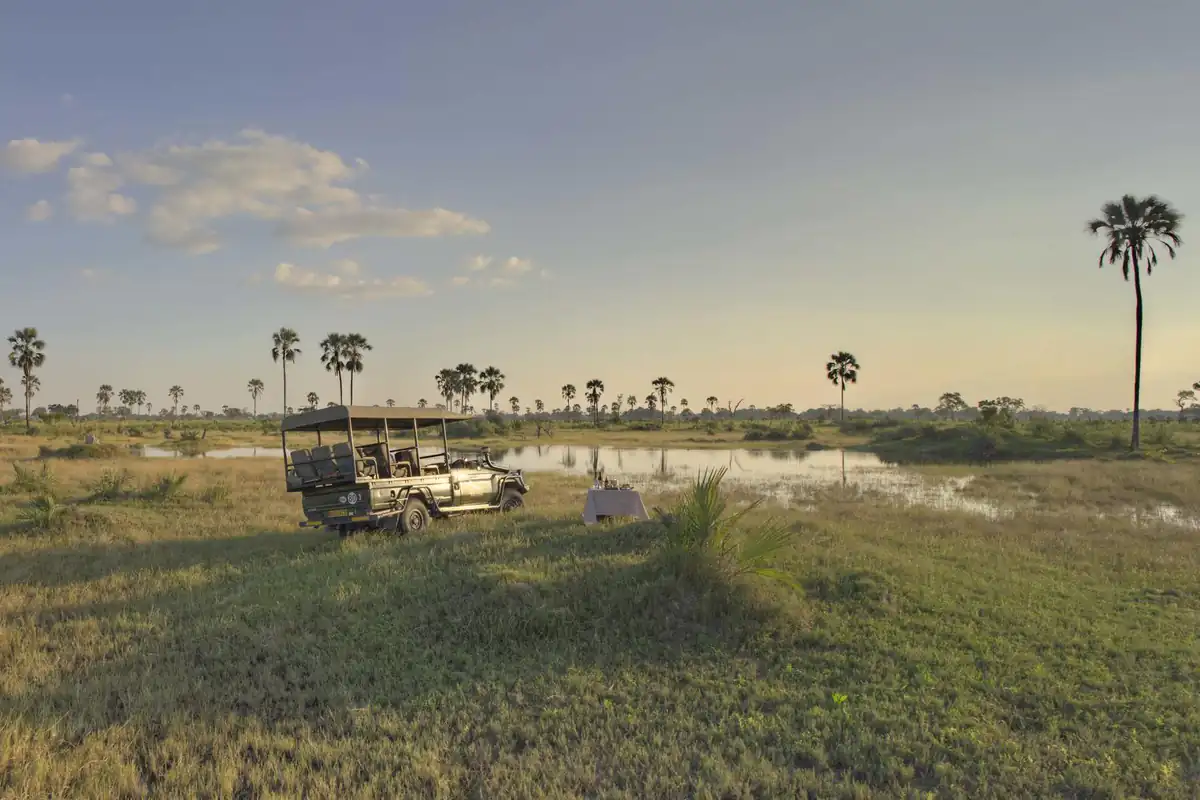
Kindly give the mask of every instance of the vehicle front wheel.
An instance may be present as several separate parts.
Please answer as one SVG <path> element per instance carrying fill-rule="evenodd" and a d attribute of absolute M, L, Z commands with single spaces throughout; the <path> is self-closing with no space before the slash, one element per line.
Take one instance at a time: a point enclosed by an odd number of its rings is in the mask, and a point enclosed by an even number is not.
<path fill-rule="evenodd" d="M 524 505 L 523 495 L 515 488 L 506 488 L 501 498 L 500 509 L 503 512 L 509 512 L 521 509 Z"/>
<path fill-rule="evenodd" d="M 400 516 L 399 532 L 403 534 L 422 532 L 428 528 L 430 521 L 430 515 L 424 502 L 416 497 L 408 499 Z"/>

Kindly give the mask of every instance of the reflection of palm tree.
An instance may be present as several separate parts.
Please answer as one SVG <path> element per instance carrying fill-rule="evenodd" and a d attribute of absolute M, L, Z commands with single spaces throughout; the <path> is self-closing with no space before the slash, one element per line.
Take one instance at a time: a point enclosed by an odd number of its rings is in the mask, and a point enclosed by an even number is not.
<path fill-rule="evenodd" d="M 569 470 L 574 469 L 577 463 L 575 453 L 573 447 L 568 446 L 565 447 L 563 457 L 561 462 L 564 467 Z"/>
<path fill-rule="evenodd" d="M 659 475 L 664 478 L 668 477 L 667 456 L 667 448 L 662 448 L 660 452 L 660 468 Z"/>
<path fill-rule="evenodd" d="M 591 473 L 594 480 L 600 480 L 602 476 L 600 464 L 600 451 L 599 447 L 594 446 L 589 448 L 590 451 Z"/>

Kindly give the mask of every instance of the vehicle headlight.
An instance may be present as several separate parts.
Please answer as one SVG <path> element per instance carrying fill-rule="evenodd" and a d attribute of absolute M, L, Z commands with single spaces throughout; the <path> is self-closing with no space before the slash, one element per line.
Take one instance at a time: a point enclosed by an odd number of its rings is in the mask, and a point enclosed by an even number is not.
<path fill-rule="evenodd" d="M 344 502 L 352 505 L 357 503 L 359 499 L 359 495 L 355 492 L 350 492 L 345 496 Z"/>

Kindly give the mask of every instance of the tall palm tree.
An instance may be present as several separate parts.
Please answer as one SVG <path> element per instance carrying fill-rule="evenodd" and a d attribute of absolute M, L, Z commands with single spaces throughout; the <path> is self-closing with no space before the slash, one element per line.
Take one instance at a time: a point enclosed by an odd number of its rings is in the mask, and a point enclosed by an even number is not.
<path fill-rule="evenodd" d="M 603 382 L 599 379 L 592 379 L 587 382 L 586 387 L 587 391 L 585 395 L 592 410 L 594 422 L 594 426 L 598 427 L 599 413 L 598 409 L 600 400 L 605 388 Z"/>
<path fill-rule="evenodd" d="M 387 407 L 391 408 L 395 407 L 396 403 L 394 399 L 389 398 L 390 399 L 385 400 Z"/>
<path fill-rule="evenodd" d="M 364 370 L 363 357 L 366 352 L 373 349 L 364 336 L 357 333 L 346 334 L 343 340 L 343 351 L 342 358 L 344 370 L 349 372 L 350 378 L 350 404 L 353 405 L 354 395 L 354 378 L 356 373 L 360 373 Z"/>
<path fill-rule="evenodd" d="M 265 390 L 265 383 L 260 379 L 254 378 L 249 381 L 247 385 L 247 389 L 252 398 L 253 416 L 257 418 L 257 400 L 262 395 Z"/>
<path fill-rule="evenodd" d="M 195 404 L 194 406 L 193 404 L 193 410 L 195 414 L 199 415 L 201 412 L 201 408 L 199 404 Z"/>
<path fill-rule="evenodd" d="M 577 392 L 576 387 L 572 384 L 567 384 L 562 387 L 561 392 L 562 396 L 566 402 L 566 407 L 564 410 L 569 412 L 572 401 L 576 395 Z"/>
<path fill-rule="evenodd" d="M 1156 243 L 1173 259 L 1182 241 L 1177 233 L 1183 216 L 1167 202 L 1154 195 L 1139 199 L 1131 195 L 1124 195 L 1119 202 L 1104 204 L 1101 218 L 1087 222 L 1087 230 L 1094 235 L 1103 235 L 1106 239 L 1105 246 L 1099 255 L 1098 264 L 1102 268 L 1106 260 L 1109 265 L 1121 262 L 1123 277 L 1128 281 L 1132 271 L 1135 296 L 1135 361 L 1133 415 L 1131 449 L 1136 450 L 1140 447 L 1140 387 L 1143 333 L 1143 301 L 1140 274 L 1143 263 L 1148 277 L 1158 262 Z"/>
<path fill-rule="evenodd" d="M 545 409 L 545 405 L 543 401 L 539 399 L 535 399 L 534 407 L 537 413 L 543 413 Z"/>
<path fill-rule="evenodd" d="M 4 417 L 4 410 L 6 405 L 11 402 L 13 397 L 11 389 L 4 385 L 3 380 L 0 378 L 0 423 L 6 424 Z"/>
<path fill-rule="evenodd" d="M 173 404 L 173 416 L 178 416 L 178 407 L 179 401 L 184 395 L 184 391 L 180 385 L 173 385 L 169 390 L 168 394 L 172 398 Z"/>
<path fill-rule="evenodd" d="M 636 409 L 637 405 L 637 399 L 635 395 L 631 393 L 627 398 L 627 404 L 628 402 L 630 412 L 632 412 Z"/>
<path fill-rule="evenodd" d="M 335 374 L 338 380 L 339 392 L 339 404 L 344 402 L 343 390 L 342 373 L 344 368 L 343 357 L 345 342 L 344 334 L 337 333 L 329 333 L 319 344 L 322 351 L 320 360 L 326 370 Z"/>
<path fill-rule="evenodd" d="M 719 401 L 717 397 L 709 395 L 706 399 L 706 404 L 711 412 L 715 412 L 715 408 Z"/>
<path fill-rule="evenodd" d="M 273 362 L 281 363 L 282 369 L 283 407 L 286 415 L 287 403 L 287 364 L 295 362 L 296 358 L 302 354 L 298 346 L 300 339 L 295 330 L 282 326 L 279 330 L 272 335 L 273 346 L 271 352 Z"/>
<path fill-rule="evenodd" d="M 469 363 L 461 363 L 455 369 L 458 380 L 458 388 L 461 394 L 461 403 L 460 410 L 465 413 L 471 398 L 478 388 L 478 373 L 475 367 Z"/>
<path fill-rule="evenodd" d="M 487 394 L 489 398 L 489 409 L 495 410 L 495 400 L 505 387 L 504 380 L 506 376 L 497 368 L 493 366 L 488 366 L 479 375 L 480 380 L 479 385 L 480 390 Z"/>
<path fill-rule="evenodd" d="M 520 402 L 519 397 L 513 396 L 509 398 L 509 404 L 513 414 L 518 416 L 520 409 Z"/>
<path fill-rule="evenodd" d="M 435 380 L 439 394 L 445 401 L 448 410 L 453 410 L 453 400 L 457 395 L 459 391 L 458 380 L 458 373 L 452 368 L 444 368 L 435 375 Z"/>
<path fill-rule="evenodd" d="M 423 398 L 418 399 L 417 408 L 426 408 L 428 404 L 427 400 Z"/>
<path fill-rule="evenodd" d="M 99 406 L 100 413 L 107 413 L 110 403 L 114 396 L 113 387 L 107 384 L 102 384 L 96 394 L 96 398 Z"/>
<path fill-rule="evenodd" d="M 306 395 L 306 400 L 310 409 L 315 410 L 318 406 L 319 401 L 319 397 L 317 393 L 311 391 Z"/>
<path fill-rule="evenodd" d="M 645 400 L 647 408 L 652 412 L 656 410 L 658 401 L 657 397 L 653 392 L 647 396 Z"/>
<path fill-rule="evenodd" d="M 860 366 L 856 359 L 851 353 L 844 351 L 839 351 L 831 355 L 831 359 L 826 365 L 826 377 L 832 381 L 835 386 L 840 386 L 841 394 L 841 411 L 840 418 L 844 422 L 844 391 L 847 383 L 856 383 Z"/>
<path fill-rule="evenodd" d="M 668 377 L 660 377 L 651 382 L 656 391 L 657 391 L 660 409 L 662 416 L 659 424 L 665 425 L 666 403 L 666 397 L 673 389 L 675 385 Z"/>
<path fill-rule="evenodd" d="M 134 390 L 134 400 L 138 410 L 138 414 L 140 417 L 142 407 L 147 404 L 147 393 L 143 390 Z"/>
<path fill-rule="evenodd" d="M 7 339 L 12 348 L 9 355 L 10 365 L 22 371 L 22 383 L 25 389 L 25 414 L 27 434 L 31 432 L 30 409 L 32 395 L 41 383 L 32 381 L 34 370 L 41 367 L 45 360 L 45 342 L 38 337 L 37 328 L 27 327 L 16 331 Z"/>

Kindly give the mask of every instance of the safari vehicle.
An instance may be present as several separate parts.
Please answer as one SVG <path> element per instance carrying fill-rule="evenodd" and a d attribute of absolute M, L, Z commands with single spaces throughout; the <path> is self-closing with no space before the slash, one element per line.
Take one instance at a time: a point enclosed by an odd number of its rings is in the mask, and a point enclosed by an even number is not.
<path fill-rule="evenodd" d="M 509 470 L 492 462 L 486 447 L 477 454 L 450 457 L 446 422 L 466 420 L 470 417 L 437 409 L 334 406 L 284 417 L 281 429 L 288 492 L 300 492 L 305 518 L 302 527 L 332 527 L 344 536 L 357 530 L 373 529 L 404 533 L 424 530 L 431 520 L 468 512 L 511 511 L 521 507 L 528 487 L 521 470 Z M 316 447 L 288 451 L 288 435 L 299 433 L 316 433 Z M 422 445 L 421 428 L 440 427 L 441 450 Z M 340 439 L 330 445 L 323 440 L 328 438 Z"/>

